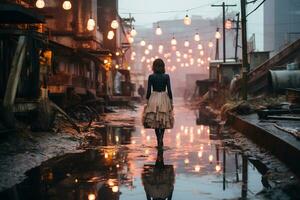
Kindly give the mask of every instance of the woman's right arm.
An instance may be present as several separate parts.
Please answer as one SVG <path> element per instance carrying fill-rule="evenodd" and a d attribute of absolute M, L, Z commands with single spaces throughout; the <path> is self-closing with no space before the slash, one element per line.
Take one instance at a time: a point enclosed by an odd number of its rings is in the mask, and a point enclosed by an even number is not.
<path fill-rule="evenodd" d="M 151 93 L 151 86 L 152 82 L 151 79 L 152 81 L 151 77 L 153 76 L 149 75 L 148 80 L 148 84 L 146 97 L 147 101 L 150 97 Z"/>

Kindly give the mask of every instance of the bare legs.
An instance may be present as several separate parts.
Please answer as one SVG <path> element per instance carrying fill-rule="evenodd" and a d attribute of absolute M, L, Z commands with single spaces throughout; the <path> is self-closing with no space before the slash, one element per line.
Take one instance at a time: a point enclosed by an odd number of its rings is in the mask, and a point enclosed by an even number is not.
<path fill-rule="evenodd" d="M 156 128 L 158 129 L 155 129 L 155 131 L 157 139 L 157 145 L 159 148 L 163 147 L 163 141 L 164 133 L 165 129 L 160 128 Z"/>

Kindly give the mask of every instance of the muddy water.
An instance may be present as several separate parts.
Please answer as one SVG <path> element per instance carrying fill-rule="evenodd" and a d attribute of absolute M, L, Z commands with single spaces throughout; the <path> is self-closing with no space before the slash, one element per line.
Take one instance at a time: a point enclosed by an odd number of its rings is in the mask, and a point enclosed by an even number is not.
<path fill-rule="evenodd" d="M 114 200 L 171 199 L 175 200 L 202 199 L 234 199 L 245 197 L 252 199 L 258 199 L 255 195 L 262 190 L 261 175 L 251 163 L 239 152 L 222 145 L 222 135 L 218 132 L 218 128 L 214 126 L 196 125 L 196 114 L 178 103 L 175 110 L 176 122 L 174 129 L 165 132 L 165 147 L 163 151 L 158 151 L 156 147 L 156 140 L 153 130 L 143 129 L 137 117 L 135 126 L 119 127 L 115 125 L 96 129 L 97 133 L 100 137 L 99 146 L 86 150 L 81 153 L 69 154 L 49 160 L 38 167 L 28 171 L 26 180 L 10 189 L 0 193 L 0 199 L 14 200 L 25 199 L 85 199 Z M 135 116 L 140 116 L 140 109 Z"/>

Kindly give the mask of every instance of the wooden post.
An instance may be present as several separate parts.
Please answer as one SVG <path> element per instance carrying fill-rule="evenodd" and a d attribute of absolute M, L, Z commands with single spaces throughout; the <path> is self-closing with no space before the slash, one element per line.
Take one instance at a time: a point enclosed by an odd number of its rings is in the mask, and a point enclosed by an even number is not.
<path fill-rule="evenodd" d="M 246 11 L 246 0 L 241 0 L 241 16 L 242 34 L 242 67 L 243 73 L 242 80 L 243 78 L 242 85 L 242 92 L 243 100 L 247 100 L 247 84 L 248 80 L 247 76 L 249 71 L 248 61 L 247 52 L 247 36 Z"/>
<path fill-rule="evenodd" d="M 4 108 L 6 108 L 10 109 L 13 105 L 15 100 L 17 90 L 18 82 L 19 84 L 20 75 L 25 56 L 26 50 L 26 37 L 24 36 L 20 36 L 18 42 L 17 48 L 15 54 L 13 58 L 12 64 L 10 72 L 8 79 L 7 85 L 4 98 L 3 103 Z"/>

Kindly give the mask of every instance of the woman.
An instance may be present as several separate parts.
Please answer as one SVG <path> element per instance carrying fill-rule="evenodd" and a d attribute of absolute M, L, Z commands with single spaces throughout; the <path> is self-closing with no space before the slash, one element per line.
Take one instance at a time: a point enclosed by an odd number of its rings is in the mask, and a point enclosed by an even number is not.
<path fill-rule="evenodd" d="M 171 86 L 170 82 L 170 78 L 168 74 L 165 74 L 165 65 L 162 59 L 156 59 L 153 63 L 152 69 L 154 74 L 149 75 L 148 80 L 148 85 L 146 98 L 147 100 L 147 104 L 144 109 L 143 118 L 143 124 L 145 128 L 150 128 L 155 129 L 157 140 L 158 147 L 163 147 L 163 138 L 165 129 L 169 129 L 173 128 L 174 123 L 173 108 L 173 100 Z"/>

